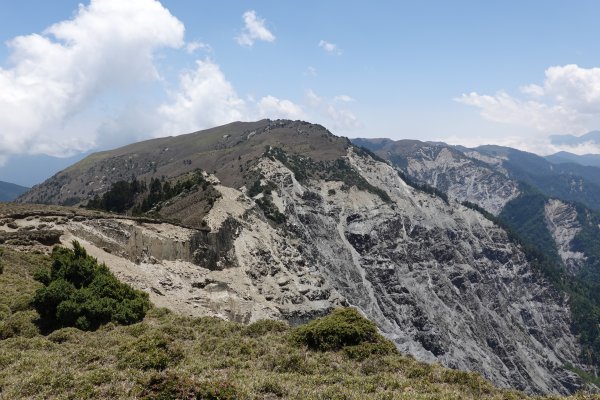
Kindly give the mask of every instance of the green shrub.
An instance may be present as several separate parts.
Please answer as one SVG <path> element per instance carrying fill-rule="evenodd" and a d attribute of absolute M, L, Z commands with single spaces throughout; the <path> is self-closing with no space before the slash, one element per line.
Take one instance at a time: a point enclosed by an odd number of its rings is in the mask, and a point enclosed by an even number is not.
<path fill-rule="evenodd" d="M 174 342 L 170 336 L 154 331 L 142 335 L 133 342 L 133 344 L 122 346 L 119 352 L 120 365 L 125 368 L 136 368 L 144 370 L 148 370 L 153 369 L 161 371 L 183 359 L 183 352 Z"/>
<path fill-rule="evenodd" d="M 243 330 L 243 334 L 252 337 L 259 337 L 269 333 L 274 333 L 288 331 L 289 327 L 285 322 L 274 320 L 259 320 L 247 326 Z"/>
<path fill-rule="evenodd" d="M 81 339 L 81 330 L 71 327 L 66 328 L 58 329 L 48 335 L 46 338 L 52 342 L 59 344 L 67 342 L 79 342 Z"/>
<path fill-rule="evenodd" d="M 0 304 L 0 321 L 4 320 L 6 318 L 12 314 L 11 310 L 9 306 L 5 304 Z"/>
<path fill-rule="evenodd" d="M 195 393 L 195 383 L 188 377 L 178 374 L 172 373 L 158 373 L 151 376 L 144 389 L 141 395 L 141 399 L 146 400 L 159 400 L 182 399 L 192 399 L 196 398 Z"/>
<path fill-rule="evenodd" d="M 15 295 L 10 304 L 10 309 L 13 313 L 21 311 L 27 311 L 32 309 L 31 304 L 31 293 L 20 293 L 22 294 Z"/>
<path fill-rule="evenodd" d="M 40 320 L 43 327 L 50 330 L 70 326 L 85 330 L 95 330 L 100 326 L 109 322 L 113 322 L 121 324 L 131 324 L 142 320 L 150 306 L 147 294 L 136 290 L 118 280 L 104 264 L 99 265 L 95 259 L 88 255 L 83 247 L 74 240 L 72 250 L 61 247 L 55 247 L 52 252 L 52 264 L 50 270 L 36 272 L 36 278 L 45 285 L 36 291 L 34 298 L 33 305 L 40 315 Z"/>
<path fill-rule="evenodd" d="M 274 379 L 268 379 L 264 381 L 259 383 L 255 388 L 255 392 L 266 394 L 273 394 L 279 397 L 285 397 L 288 393 L 280 382 Z"/>
<path fill-rule="evenodd" d="M 375 324 L 365 318 L 356 310 L 352 308 L 340 308 L 335 310 L 329 315 L 312 321 L 295 329 L 292 333 L 292 340 L 297 343 L 305 345 L 311 349 L 321 351 L 338 350 L 348 346 L 355 346 L 364 343 L 377 343 L 384 340 L 378 332 Z"/>
<path fill-rule="evenodd" d="M 166 373 L 156 374 L 151 377 L 140 397 L 142 400 L 160 400 L 183 399 L 214 400 L 236 400 L 241 398 L 239 391 L 232 383 L 225 381 L 211 381 L 197 382 L 187 376 L 177 373 L 170 372 Z"/>
<path fill-rule="evenodd" d="M 36 336 L 39 332 L 37 327 L 33 322 L 37 317 L 37 313 L 34 311 L 19 311 L 6 317 L 5 319 L 0 322 L 0 340 L 15 337 L 23 337 L 30 338 Z"/>
<path fill-rule="evenodd" d="M 270 356 L 266 364 L 267 369 L 279 373 L 295 373 L 307 375 L 315 372 L 316 368 L 308 362 L 306 355 L 297 350 Z"/>
<path fill-rule="evenodd" d="M 357 345 L 344 347 L 343 351 L 345 355 L 354 360 L 361 361 L 372 356 L 382 356 L 399 353 L 396 347 L 390 340 L 382 338 L 377 343 L 362 343 Z"/>

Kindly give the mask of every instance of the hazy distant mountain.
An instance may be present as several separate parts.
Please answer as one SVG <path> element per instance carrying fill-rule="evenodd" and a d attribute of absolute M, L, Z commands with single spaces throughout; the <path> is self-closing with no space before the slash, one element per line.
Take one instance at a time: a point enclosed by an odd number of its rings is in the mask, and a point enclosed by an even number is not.
<path fill-rule="evenodd" d="M 570 135 L 556 135 L 550 136 L 551 143 L 555 145 L 575 146 L 590 142 L 600 145 L 600 131 L 592 131 L 580 136 Z"/>
<path fill-rule="evenodd" d="M 4 202 L 11 201 L 15 199 L 19 196 L 27 191 L 29 188 L 25 187 L 11 183 L 0 181 L 0 202 Z"/>
<path fill-rule="evenodd" d="M 42 154 L 30 155 L 14 155 L 10 157 L 4 165 L 0 166 L 0 176 L 2 180 L 13 182 L 18 182 L 22 185 L 31 186 L 42 182 L 51 176 L 89 155 L 89 152 L 88 152 L 65 158 L 54 157 Z"/>
<path fill-rule="evenodd" d="M 600 167 L 600 154 L 591 154 L 579 155 L 568 152 L 563 151 L 544 157 L 553 164 L 573 163 L 585 166 L 589 166 Z"/>

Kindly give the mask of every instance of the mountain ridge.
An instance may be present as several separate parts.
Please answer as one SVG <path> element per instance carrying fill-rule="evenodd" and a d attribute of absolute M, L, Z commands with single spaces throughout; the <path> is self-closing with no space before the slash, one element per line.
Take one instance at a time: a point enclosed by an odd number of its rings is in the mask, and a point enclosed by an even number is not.
<path fill-rule="evenodd" d="M 16 199 L 21 195 L 25 193 L 29 188 L 23 186 L 8 182 L 0 181 L 0 202 L 12 201 Z"/>
<path fill-rule="evenodd" d="M 579 136 L 573 135 L 554 135 L 550 136 L 551 143 L 556 145 L 560 145 L 575 146 L 591 142 L 595 144 L 600 144 L 600 131 L 594 130 Z"/>
<path fill-rule="evenodd" d="M 585 166 L 600 167 L 600 154 L 589 154 L 579 155 L 571 153 L 564 151 L 562 151 L 545 157 L 547 160 L 555 164 L 568 163 L 573 163 Z"/>
<path fill-rule="evenodd" d="M 593 353 L 600 354 L 600 344 L 596 339 L 600 332 L 589 319 L 590 314 L 595 321 L 600 310 L 600 298 L 593 293 L 600 292 L 600 268 L 598 239 L 600 232 L 598 213 L 582 203 L 574 202 L 569 192 L 564 190 L 564 170 L 558 170 L 541 157 L 502 146 L 483 146 L 473 149 L 421 142 L 420 148 L 427 148 L 429 152 L 415 151 L 416 145 L 412 143 L 403 150 L 401 163 L 397 162 L 398 153 L 389 152 L 390 146 L 378 150 L 379 154 L 401 168 L 412 178 L 448 192 L 451 198 L 481 211 L 509 231 L 526 248 L 530 258 L 543 268 L 547 277 L 557 286 L 570 293 L 573 305 L 574 323 L 581 335 L 582 340 Z M 480 161 L 479 166 L 485 170 L 499 172 L 503 177 L 503 182 L 509 181 L 519 189 L 517 195 L 502 204 L 500 208 L 492 208 L 496 203 L 482 198 L 466 184 L 475 174 L 473 159 Z M 500 183 L 487 185 L 485 192 L 488 197 L 507 200 Z M 577 186 L 575 193 L 588 194 L 583 187 Z M 585 178 L 568 175 L 574 182 Z M 453 158 L 439 156 L 445 152 L 453 154 Z M 448 182 L 453 183 L 449 188 L 442 186 Z M 381 145 L 377 140 L 375 147 Z M 432 154 L 432 145 L 436 149 Z"/>
<path fill-rule="evenodd" d="M 148 185 L 144 193 L 132 196 L 133 206 L 154 195 L 149 215 L 164 220 L 182 221 L 191 236 L 164 241 L 166 248 L 150 240 L 145 254 L 141 233 L 128 225 L 84 222 L 68 230 L 97 249 L 93 255 L 105 258 L 104 247 L 114 254 L 131 252 L 127 278 L 167 304 L 179 304 L 187 310 L 205 311 L 220 295 L 230 299 L 230 307 L 218 306 L 223 317 L 248 322 L 261 315 L 297 323 L 318 316 L 336 304 L 350 303 L 361 309 L 401 349 L 422 360 L 437 361 L 454 368 L 477 370 L 500 386 L 518 388 L 533 393 L 568 393 L 584 385 L 565 365 L 589 368 L 580 362 L 580 345 L 572 330 L 567 298 L 539 273 L 522 250 L 503 229 L 482 214 L 423 189 L 411 187 L 393 167 L 319 126 L 299 121 L 265 120 L 254 123 L 236 123 L 186 136 L 153 141 L 90 157 L 35 188 L 19 201 L 65 202 L 76 192 L 82 205 L 111 191 L 120 180 L 132 180 L 132 171 L 142 172 L 136 176 Z M 142 275 L 135 261 L 156 259 L 154 266 L 170 277 L 157 283 Z M 175 266 L 162 259 L 184 253 L 184 259 L 198 267 Z M 185 276 L 196 268 L 205 273 L 191 282 Z M 190 158 L 176 158 L 178 141 Z M 96 176 L 108 171 L 112 174 L 97 185 Z M 188 182 L 191 173 L 200 174 L 198 180 Z M 473 159 L 472 164 L 479 169 L 481 161 Z"/>

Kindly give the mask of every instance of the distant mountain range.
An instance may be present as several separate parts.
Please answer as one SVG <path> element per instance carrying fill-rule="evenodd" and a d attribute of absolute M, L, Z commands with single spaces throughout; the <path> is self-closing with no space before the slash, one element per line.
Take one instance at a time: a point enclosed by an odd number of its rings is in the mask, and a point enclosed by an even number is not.
<path fill-rule="evenodd" d="M 29 188 L 18 185 L 11 183 L 0 181 L 0 202 L 12 201 L 22 194 L 26 192 Z"/>
<path fill-rule="evenodd" d="M 579 155 L 564 151 L 562 151 L 545 157 L 546 159 L 554 164 L 574 163 L 585 166 L 589 166 L 600 167 L 600 154 L 591 154 Z"/>
<path fill-rule="evenodd" d="M 600 131 L 592 131 L 580 136 L 570 135 L 556 135 L 550 136 L 551 143 L 555 145 L 575 146 L 591 142 L 592 143 L 600 145 Z"/>

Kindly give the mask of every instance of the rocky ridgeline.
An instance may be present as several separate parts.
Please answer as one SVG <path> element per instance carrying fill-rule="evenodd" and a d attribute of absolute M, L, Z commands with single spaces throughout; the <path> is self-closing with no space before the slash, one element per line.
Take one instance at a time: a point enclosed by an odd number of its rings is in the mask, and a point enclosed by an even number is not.
<path fill-rule="evenodd" d="M 73 218 L 45 227 L 64 231 L 61 240 L 80 239 L 91 254 L 105 262 L 122 279 L 150 293 L 153 302 L 190 315 L 212 315 L 243 322 L 266 318 L 284 319 L 292 323 L 303 322 L 340 305 L 352 304 L 370 318 L 400 349 L 424 361 L 436 361 L 453 368 L 478 371 L 499 386 L 517 388 L 532 393 L 568 393 L 584 387 L 578 376 L 564 368 L 568 364 L 580 367 L 578 340 L 571 331 L 570 313 L 565 296 L 553 289 L 528 263 L 521 249 L 510 241 L 506 233 L 476 211 L 408 187 L 393 167 L 347 145 L 344 152 L 322 154 L 316 140 L 338 144 L 323 128 L 280 124 L 271 129 L 245 135 L 244 147 L 258 140 L 263 148 L 254 159 L 246 161 L 240 153 L 240 176 L 246 179 L 245 186 L 230 186 L 226 178 L 213 186 L 220 194 L 204 218 L 206 230 L 105 215 L 79 220 Z M 283 143 L 282 137 L 297 141 L 301 157 L 287 157 L 285 152 L 264 151 L 263 143 Z M 13 218 L 11 232 L 34 224 L 33 220 Z M 507 182 L 507 193 L 514 193 Z"/>
<path fill-rule="evenodd" d="M 476 204 L 494 215 L 498 215 L 505 205 L 520 194 L 518 182 L 508 177 L 508 173 L 502 166 L 501 160 L 474 152 L 464 153 L 452 147 L 442 143 L 433 143 L 410 140 L 401 140 L 396 142 L 389 140 L 382 140 L 378 142 L 373 140 L 357 139 L 355 143 L 376 151 L 378 155 L 393 162 L 396 166 L 401 167 L 406 174 L 417 181 L 425 183 L 446 193 L 452 199 L 460 203 L 467 201 Z"/>

